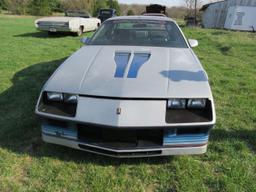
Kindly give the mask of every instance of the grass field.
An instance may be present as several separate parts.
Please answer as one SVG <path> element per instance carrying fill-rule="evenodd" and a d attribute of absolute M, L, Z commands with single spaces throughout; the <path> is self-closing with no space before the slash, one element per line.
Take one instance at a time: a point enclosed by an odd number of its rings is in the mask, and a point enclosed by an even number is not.
<path fill-rule="evenodd" d="M 208 73 L 215 100 L 217 113 L 217 124 L 211 135 L 208 152 L 204 155 L 198 156 L 180 156 L 161 158 L 119 160 L 95 155 L 59 146 L 42 143 L 40 137 L 40 126 L 37 118 L 34 114 L 34 107 L 41 88 L 44 83 L 63 60 L 75 51 L 81 47 L 78 37 L 70 36 L 57 36 L 49 38 L 46 34 L 36 31 L 33 25 L 34 17 L 14 17 L 0 16 L 0 191 L 104 191 L 161 191 L 166 192 L 189 191 L 256 191 L 256 70 L 256 35 L 252 33 L 235 32 L 220 30 L 192 29 L 187 28 L 183 29 L 187 37 L 198 39 L 201 45 L 195 50 Z"/>

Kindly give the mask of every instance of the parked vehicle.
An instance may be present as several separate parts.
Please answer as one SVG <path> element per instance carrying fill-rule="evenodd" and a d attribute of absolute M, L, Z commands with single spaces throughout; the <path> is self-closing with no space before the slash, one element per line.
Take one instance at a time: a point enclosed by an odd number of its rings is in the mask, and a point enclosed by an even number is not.
<path fill-rule="evenodd" d="M 83 32 L 93 31 L 97 29 L 101 24 L 101 22 L 98 18 L 94 18 L 87 12 L 85 11 L 72 10 L 65 12 L 65 17 L 47 17 L 36 20 L 35 23 L 36 28 L 42 31 L 48 31 L 49 33 L 50 34 L 58 32 L 70 32 L 74 33 L 78 36 L 82 35 Z"/>
<path fill-rule="evenodd" d="M 190 27 L 197 26 L 198 22 L 194 16 L 185 16 L 184 21 L 185 19 L 186 25 L 186 26 Z"/>
<path fill-rule="evenodd" d="M 167 17 L 133 16 L 111 18 L 104 22 L 91 39 L 87 38 L 81 39 L 86 45 L 76 52 L 60 66 L 43 87 L 36 106 L 36 114 L 42 118 L 42 137 L 45 142 L 56 144 L 91 152 L 120 158 L 135 157 L 176 155 L 189 154 L 201 154 L 206 152 L 210 131 L 214 126 L 216 119 L 214 103 L 207 75 L 192 48 L 198 45 L 198 41 L 190 39 L 188 42 L 176 22 Z"/>
<path fill-rule="evenodd" d="M 115 17 L 116 15 L 116 10 L 114 9 L 100 9 L 98 18 L 100 19 L 102 23 L 106 20 L 112 17 Z"/>
<path fill-rule="evenodd" d="M 164 6 L 157 4 L 152 4 L 146 7 L 146 13 L 158 13 L 163 14 L 167 16 L 166 10 L 166 6 Z"/>

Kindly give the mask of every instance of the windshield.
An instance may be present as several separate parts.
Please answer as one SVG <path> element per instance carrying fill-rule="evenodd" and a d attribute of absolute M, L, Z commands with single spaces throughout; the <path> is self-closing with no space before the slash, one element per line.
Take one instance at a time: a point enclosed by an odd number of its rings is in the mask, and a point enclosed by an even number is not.
<path fill-rule="evenodd" d="M 112 16 L 112 11 L 110 10 L 101 10 L 100 13 L 100 15 L 105 16 Z"/>
<path fill-rule="evenodd" d="M 66 14 L 66 16 L 71 17 L 77 17 L 90 18 L 90 14 L 84 11 L 67 11 Z"/>
<path fill-rule="evenodd" d="M 132 19 L 130 20 L 113 20 L 105 22 L 95 34 L 90 41 L 89 45 L 118 45 L 141 46 L 147 46 L 164 47 L 187 48 L 187 45 L 180 31 L 174 22 L 169 21 L 143 20 L 138 20 Z"/>

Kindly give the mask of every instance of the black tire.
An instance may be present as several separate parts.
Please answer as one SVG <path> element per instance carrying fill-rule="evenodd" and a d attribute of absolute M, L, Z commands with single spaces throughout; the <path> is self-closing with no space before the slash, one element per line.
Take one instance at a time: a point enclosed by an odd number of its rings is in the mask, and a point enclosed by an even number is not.
<path fill-rule="evenodd" d="M 100 26 L 100 23 L 98 23 L 96 29 L 95 27 L 94 31 L 97 31 Z"/>
<path fill-rule="evenodd" d="M 52 36 L 56 33 L 53 32 L 48 31 L 48 36 Z"/>
<path fill-rule="evenodd" d="M 80 27 L 76 34 L 77 36 L 81 36 L 83 33 L 83 27 Z"/>

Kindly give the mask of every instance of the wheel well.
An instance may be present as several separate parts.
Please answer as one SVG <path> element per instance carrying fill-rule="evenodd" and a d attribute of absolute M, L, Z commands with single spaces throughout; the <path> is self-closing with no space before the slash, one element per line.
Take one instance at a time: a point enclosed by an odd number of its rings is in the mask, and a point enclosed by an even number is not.
<path fill-rule="evenodd" d="M 84 30 L 84 26 L 81 25 L 80 27 L 82 30 L 83 32 Z"/>
<path fill-rule="evenodd" d="M 99 28 L 100 24 L 100 23 L 98 23 L 97 25 Z"/>

